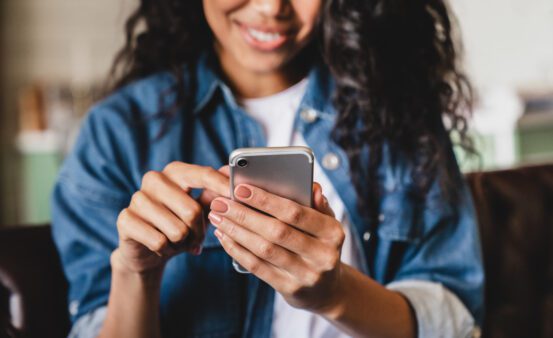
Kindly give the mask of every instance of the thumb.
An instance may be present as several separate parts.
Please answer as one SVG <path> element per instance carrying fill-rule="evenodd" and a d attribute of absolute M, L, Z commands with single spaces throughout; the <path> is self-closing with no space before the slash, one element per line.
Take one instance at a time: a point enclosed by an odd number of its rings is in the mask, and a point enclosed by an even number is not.
<path fill-rule="evenodd" d="M 336 217 L 328 202 L 327 198 L 323 195 L 321 186 L 319 183 L 315 182 L 313 185 L 313 200 L 314 208 L 318 211 L 332 217 Z"/>

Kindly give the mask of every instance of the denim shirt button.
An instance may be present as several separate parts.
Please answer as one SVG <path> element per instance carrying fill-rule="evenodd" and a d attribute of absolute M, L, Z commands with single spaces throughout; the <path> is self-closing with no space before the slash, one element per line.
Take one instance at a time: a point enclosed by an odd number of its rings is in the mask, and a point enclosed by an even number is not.
<path fill-rule="evenodd" d="M 367 242 L 369 241 L 371 237 L 371 233 L 368 231 L 367 231 L 363 233 L 363 239 L 366 243 Z"/>
<path fill-rule="evenodd" d="M 379 214 L 378 218 L 379 222 L 383 222 L 385 220 L 385 216 L 382 212 L 381 214 Z"/>
<path fill-rule="evenodd" d="M 317 119 L 318 115 L 317 111 L 313 109 L 307 108 L 305 109 L 304 109 L 300 112 L 300 116 L 304 122 L 311 123 L 313 122 Z"/>
<path fill-rule="evenodd" d="M 338 168 L 340 164 L 340 160 L 337 154 L 330 152 L 332 153 L 328 153 L 323 157 L 322 161 L 322 165 L 325 169 L 330 170 L 334 170 Z"/>
<path fill-rule="evenodd" d="M 79 301 L 73 300 L 75 301 L 71 301 L 69 305 L 69 313 L 73 316 L 74 316 L 78 313 L 79 307 Z"/>

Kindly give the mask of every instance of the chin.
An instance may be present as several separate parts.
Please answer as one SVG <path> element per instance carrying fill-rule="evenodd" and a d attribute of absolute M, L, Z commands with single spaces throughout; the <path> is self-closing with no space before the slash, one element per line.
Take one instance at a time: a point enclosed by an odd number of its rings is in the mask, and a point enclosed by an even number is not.
<path fill-rule="evenodd" d="M 242 59 L 245 60 L 241 62 L 244 69 L 248 69 L 253 72 L 262 74 L 267 73 L 278 71 L 286 65 L 286 59 L 281 57 L 251 57 L 253 58 Z"/>
<path fill-rule="evenodd" d="M 300 51 L 293 49 L 285 49 L 283 50 L 267 53 L 261 53 L 257 51 L 249 51 L 246 53 L 243 52 L 237 55 L 237 59 L 243 68 L 259 73 L 264 73 L 273 72 L 281 70 L 289 64 L 293 60 L 294 60 Z"/>

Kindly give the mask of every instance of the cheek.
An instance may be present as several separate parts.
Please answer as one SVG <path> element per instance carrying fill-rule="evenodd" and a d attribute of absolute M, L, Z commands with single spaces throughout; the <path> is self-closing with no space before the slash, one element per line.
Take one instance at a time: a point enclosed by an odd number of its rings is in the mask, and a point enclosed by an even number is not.
<path fill-rule="evenodd" d="M 203 0 L 204 14 L 211 29 L 218 40 L 223 41 L 228 35 L 230 23 L 230 14 L 242 6 L 248 0 Z M 184 1 L 191 1 L 189 0 L 181 0 Z"/>
<path fill-rule="evenodd" d="M 302 26 L 298 35 L 298 40 L 304 40 L 308 38 L 313 32 L 319 16 L 321 11 L 322 4 L 322 0 L 295 0 L 293 3 L 294 8 L 297 19 L 301 24 Z"/>

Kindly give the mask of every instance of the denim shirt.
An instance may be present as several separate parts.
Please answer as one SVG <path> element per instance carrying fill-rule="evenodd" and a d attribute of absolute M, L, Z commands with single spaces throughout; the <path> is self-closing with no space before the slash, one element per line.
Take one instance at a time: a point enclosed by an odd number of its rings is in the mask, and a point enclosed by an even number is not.
<path fill-rule="evenodd" d="M 116 222 L 119 212 L 129 204 L 132 194 L 140 189 L 142 177 L 149 170 L 161 170 L 172 161 L 181 161 L 219 168 L 227 163 L 230 152 L 236 148 L 265 146 L 263 128 L 239 107 L 228 87 L 221 80 L 205 55 L 185 78 L 196 87 L 190 105 L 168 118 L 159 118 L 160 102 L 170 104 L 172 98 L 166 94 L 174 84 L 174 78 L 166 73 L 158 73 L 124 87 L 91 109 L 85 120 L 73 151 L 65 160 L 53 193 L 53 234 L 69 283 L 69 308 L 73 321 L 97 308 L 106 305 L 110 290 L 110 254 L 118 245 Z M 381 185 L 380 215 L 375 233 L 370 233 L 374 226 L 357 209 L 357 196 L 350 176 L 347 155 L 329 138 L 336 116 L 331 98 L 334 86 L 332 78 L 325 66 L 319 65 L 310 70 L 308 87 L 296 117 L 295 128 L 301 133 L 344 203 L 352 228 L 353 237 L 362 249 L 364 272 L 383 285 L 404 280 L 430 281 L 441 284 L 457 296 L 476 320 L 480 322 L 483 309 L 483 272 L 475 214 L 469 190 L 463 185 L 459 204 L 454 209 L 445 203 L 437 177 L 424 201 L 415 202 L 410 193 L 413 185 L 409 163 L 386 153 L 378 175 L 378 182 L 365 182 Z M 160 298 L 162 334 L 167 337 L 245 337 L 266 338 L 270 336 L 273 310 L 274 290 L 253 275 L 242 275 L 234 271 L 231 261 L 214 235 L 214 229 L 210 224 L 205 239 L 203 253 L 199 256 L 182 254 L 172 258 L 165 267 Z M 460 174 L 456 162 L 452 166 Z"/>

